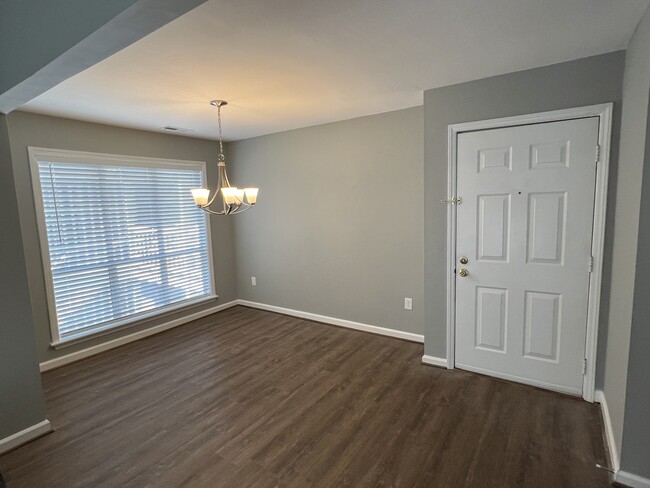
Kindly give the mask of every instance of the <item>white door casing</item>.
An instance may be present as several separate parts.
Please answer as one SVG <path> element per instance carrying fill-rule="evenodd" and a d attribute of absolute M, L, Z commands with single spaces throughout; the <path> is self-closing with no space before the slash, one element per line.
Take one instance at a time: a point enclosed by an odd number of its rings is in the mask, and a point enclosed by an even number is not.
<path fill-rule="evenodd" d="M 453 247 L 448 250 L 450 270 L 465 268 L 471 273 L 466 277 L 449 276 L 448 303 L 458 306 L 448 311 L 448 367 L 459 367 L 583 396 L 591 402 L 593 393 L 593 359 L 587 366 L 587 376 L 583 379 L 583 359 L 595 357 L 606 191 L 607 163 L 596 169 L 596 152 L 598 145 L 608 150 L 611 104 L 520 117 L 450 126 L 450 195 L 462 198 L 462 205 L 450 206 L 448 238 Z M 465 255 L 470 261 L 465 267 L 457 261 Z M 590 257 L 594 255 L 593 274 L 589 275 Z M 594 219 L 594 192 L 596 213 Z"/>

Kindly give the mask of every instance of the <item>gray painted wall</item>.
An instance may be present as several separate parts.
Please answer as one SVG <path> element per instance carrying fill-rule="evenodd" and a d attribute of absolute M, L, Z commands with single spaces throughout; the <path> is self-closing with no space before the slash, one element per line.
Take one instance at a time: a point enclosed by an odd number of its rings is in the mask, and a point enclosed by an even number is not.
<path fill-rule="evenodd" d="M 29 296 L 25 260 L 23 254 L 16 191 L 13 184 L 13 175 L 7 121 L 5 116 L 0 115 L 0 209 L 0 225 L 2 229 L 0 240 L 0 269 L 2 273 L 0 284 L 0 440 L 8 436 L 40 422 L 45 419 L 45 407 L 40 375 L 38 369 L 33 324 Z"/>
<path fill-rule="evenodd" d="M 424 96 L 424 177 L 425 307 L 425 354 L 446 358 L 446 279 L 446 207 L 439 202 L 447 193 L 447 129 L 449 124 L 497 118 L 611 102 L 615 102 L 610 169 L 610 193 L 608 197 L 608 236 L 606 240 L 606 257 L 604 265 L 601 319 L 599 334 L 599 362 L 603 363 L 607 335 L 608 297 L 612 263 L 612 236 L 614 211 L 616 207 L 616 188 L 618 143 L 624 51 L 606 54 L 425 91 Z"/>
<path fill-rule="evenodd" d="M 647 116 L 642 198 L 640 211 L 641 215 L 637 253 L 635 289 L 629 352 L 624 424 L 621 459 L 621 469 L 634 474 L 650 479 L 650 305 L 650 257 L 648 253 L 650 246 L 650 110 Z"/>
<path fill-rule="evenodd" d="M 91 1 L 85 0 L 68 0 L 64 2 L 54 2 L 47 0 L 3 0 L 0 4 L 0 64 L 3 68 L 0 72 L 0 94 L 21 82 L 99 28 L 138 0 Z"/>
<path fill-rule="evenodd" d="M 630 42 L 626 55 L 624 76 L 621 127 L 621 140 L 615 215 L 609 222 L 608 228 L 613 238 L 610 307 L 606 337 L 600 336 L 601 346 L 606 346 L 606 356 L 599 366 L 602 372 L 600 385 L 606 396 L 619 455 L 621 450 L 628 369 L 628 359 L 636 267 L 637 249 L 637 239 L 639 228 L 640 204 L 646 136 L 646 127 L 648 103 L 648 92 L 650 85 L 650 17 L 647 13 L 638 26 Z"/>
<path fill-rule="evenodd" d="M 642 192 L 640 206 L 639 234 L 636 258 L 636 266 L 631 330 L 617 339 L 616 345 L 611 341 L 609 354 L 617 358 L 617 368 L 627 367 L 627 377 L 621 459 L 621 468 L 628 472 L 650 479 L 650 299 L 650 257 L 648 253 L 650 246 L 650 106 L 649 102 L 650 82 L 650 15 L 648 11 L 634 34 L 627 53 L 626 74 L 623 109 L 623 129 L 631 131 L 627 152 L 637 165 L 643 164 Z M 621 342 L 629 338 L 629 359 L 625 365 L 625 344 Z M 622 132 L 622 142 L 628 139 Z M 624 153 L 622 146 L 621 161 Z"/>
<path fill-rule="evenodd" d="M 219 300 L 179 312 L 97 338 L 56 350 L 50 347 L 51 336 L 46 301 L 44 276 L 41 259 L 27 148 L 31 146 L 128 155 L 204 161 L 208 163 L 208 180 L 215 186 L 217 146 L 215 142 L 108 126 L 20 112 L 14 112 L 8 116 L 15 183 L 17 189 L 24 254 L 26 259 L 32 310 L 36 333 L 38 358 L 42 362 L 179 317 L 236 299 L 235 264 L 232 219 L 212 218 L 212 233 L 216 283 Z M 20 233 L 15 234 L 20 240 Z"/>
<path fill-rule="evenodd" d="M 236 218 L 235 237 L 237 249 L 237 284 L 240 298 L 419 334 L 423 334 L 423 264 L 422 109 L 418 107 L 409 109 L 269 135 L 228 144 L 226 156 L 237 185 L 259 185 L 260 206 Z M 413 297 L 413 311 L 403 310 L 404 297 Z M 257 286 L 251 286 L 250 276 L 257 277 Z"/>

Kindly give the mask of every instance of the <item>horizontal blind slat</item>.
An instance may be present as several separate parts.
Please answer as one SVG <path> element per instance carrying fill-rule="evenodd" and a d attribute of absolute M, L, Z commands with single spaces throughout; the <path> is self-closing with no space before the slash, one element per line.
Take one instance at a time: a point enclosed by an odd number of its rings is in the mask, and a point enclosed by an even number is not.
<path fill-rule="evenodd" d="M 135 287 L 139 283 L 133 283 L 134 280 L 143 279 L 150 282 L 160 284 L 160 281 L 155 281 L 159 275 L 159 271 L 139 270 L 132 272 L 128 270 L 121 275 L 125 278 L 118 280 L 112 279 L 108 273 L 99 274 L 93 277 L 86 276 L 74 279 L 67 278 L 55 277 L 53 281 L 58 295 L 63 298 L 68 294 L 75 296 L 79 293 L 86 291 L 91 291 L 97 288 L 101 288 L 108 283 L 111 283 L 113 288 L 129 287 Z M 170 280 L 176 279 L 178 275 L 182 276 L 189 282 L 195 281 L 203 279 L 203 272 L 206 262 L 202 260 L 200 262 L 188 263 L 182 270 L 176 269 L 172 269 L 167 272 L 171 276 Z"/>

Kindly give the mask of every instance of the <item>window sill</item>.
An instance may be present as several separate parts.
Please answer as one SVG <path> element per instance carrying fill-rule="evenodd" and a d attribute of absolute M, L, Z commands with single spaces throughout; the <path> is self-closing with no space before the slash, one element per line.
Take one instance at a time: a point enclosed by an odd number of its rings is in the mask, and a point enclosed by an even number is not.
<path fill-rule="evenodd" d="M 152 320 L 166 317 L 192 308 L 214 300 L 219 299 L 219 295 L 211 295 L 178 303 L 165 308 L 143 313 L 133 317 L 106 325 L 100 329 L 70 337 L 62 340 L 50 342 L 51 347 L 57 350 L 93 339 L 137 326 L 146 324 Z"/>

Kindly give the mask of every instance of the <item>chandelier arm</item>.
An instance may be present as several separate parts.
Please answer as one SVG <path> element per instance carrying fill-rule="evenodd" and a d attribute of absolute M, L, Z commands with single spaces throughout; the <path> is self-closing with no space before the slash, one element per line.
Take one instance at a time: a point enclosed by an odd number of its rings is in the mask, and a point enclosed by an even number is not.
<path fill-rule="evenodd" d="M 208 207 L 212 205 L 218 195 L 220 190 L 222 186 L 222 168 L 220 165 L 218 168 L 218 173 L 217 186 L 212 196 L 208 202 L 204 207 Z M 225 212 L 225 207 L 224 210 Z"/>
<path fill-rule="evenodd" d="M 230 188 L 231 186 L 227 174 L 225 159 L 222 153 L 220 153 L 218 165 L 219 171 L 218 183 L 216 191 L 217 194 L 223 188 Z M 223 197 L 223 210 L 225 215 L 231 214 L 232 210 L 229 205 Z"/>
<path fill-rule="evenodd" d="M 245 205 L 244 210 L 239 210 L 243 205 L 233 204 L 224 204 L 225 208 L 224 211 L 219 212 L 209 209 L 209 205 L 199 206 L 200 209 L 208 213 L 216 215 L 232 215 L 236 213 L 240 213 L 253 206 L 244 204 Z"/>
<path fill-rule="evenodd" d="M 210 209 L 205 206 L 200 206 L 199 208 L 205 212 L 209 214 L 216 215 L 221 215 L 219 216 L 227 215 L 223 212 L 218 212 Z"/>
<path fill-rule="evenodd" d="M 222 198 L 221 201 L 223 215 L 228 215 L 229 211 L 229 206 L 226 202 L 224 198 Z M 219 193 L 221 190 L 221 186 L 218 186 L 215 192 L 215 195 Z"/>
<path fill-rule="evenodd" d="M 229 215 L 233 215 L 242 213 L 252 208 L 252 205 L 247 205 L 245 206 L 236 208 L 238 209 L 234 211 Z"/>
<path fill-rule="evenodd" d="M 212 205 L 218 194 L 219 190 L 219 188 L 217 188 L 217 189 L 212 196 L 208 203 L 202 207 L 200 208 L 208 207 Z"/>
<path fill-rule="evenodd" d="M 231 187 L 231 185 L 229 181 L 225 164 L 225 161 L 223 161 L 222 172 L 220 172 L 220 181 L 223 185 L 225 187 Z M 221 179 L 221 175 L 222 173 L 223 177 Z"/>

